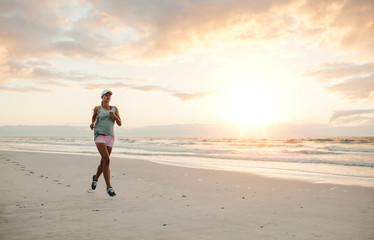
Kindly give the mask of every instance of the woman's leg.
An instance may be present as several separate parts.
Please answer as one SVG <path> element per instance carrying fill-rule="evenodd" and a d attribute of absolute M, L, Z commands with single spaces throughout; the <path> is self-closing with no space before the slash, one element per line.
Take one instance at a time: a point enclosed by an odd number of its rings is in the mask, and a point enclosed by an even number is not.
<path fill-rule="evenodd" d="M 101 175 L 103 171 L 103 164 L 104 162 L 102 157 L 101 160 L 101 161 L 97 169 L 97 174 L 96 172 L 95 179 L 93 180 L 97 181 L 98 181 L 98 180 Z M 107 149 L 110 157 L 110 155 L 112 150 L 112 147 L 108 147 L 107 145 Z"/>
<path fill-rule="evenodd" d="M 94 180 L 97 181 L 98 181 L 99 178 L 103 171 L 103 160 L 101 157 L 101 161 L 97 169 L 97 174 L 96 172 Z"/>
<path fill-rule="evenodd" d="M 105 143 L 96 143 L 97 148 L 101 156 L 101 161 L 99 167 L 98 165 L 97 173 L 95 177 L 97 179 L 95 179 L 96 181 L 103 172 L 105 180 L 107 187 L 107 189 L 111 187 L 110 180 L 110 166 L 109 168 L 110 160 L 110 155 L 112 148 L 108 147 L 107 147 Z"/>

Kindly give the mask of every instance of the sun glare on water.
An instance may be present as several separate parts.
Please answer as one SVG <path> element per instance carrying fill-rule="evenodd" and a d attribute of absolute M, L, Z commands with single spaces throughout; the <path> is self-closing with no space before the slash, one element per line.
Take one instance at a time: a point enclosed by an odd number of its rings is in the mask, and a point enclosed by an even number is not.
<path fill-rule="evenodd" d="M 250 84 L 240 84 L 233 87 L 226 92 L 226 102 L 225 100 L 227 116 L 229 121 L 239 124 L 243 127 L 253 125 L 264 125 L 274 121 L 275 120 L 276 106 L 276 98 L 271 88 L 261 83 L 254 83 Z"/>

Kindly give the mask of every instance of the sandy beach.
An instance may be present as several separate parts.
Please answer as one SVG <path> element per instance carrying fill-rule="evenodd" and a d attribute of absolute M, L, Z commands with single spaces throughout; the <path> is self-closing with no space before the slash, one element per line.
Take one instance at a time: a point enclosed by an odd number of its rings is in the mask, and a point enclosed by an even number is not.
<path fill-rule="evenodd" d="M 91 178 L 95 171 L 100 157 L 77 155 L 18 152 L 0 152 L 1 166 L 0 239 L 121 239 L 223 239 L 288 239 L 342 239 L 374 240 L 374 188 L 331 184 L 320 184 L 264 177 L 251 174 L 186 168 L 162 165 L 142 160 L 111 158 L 112 184 L 117 194 L 114 198 L 109 197 L 105 191 L 105 181 L 100 177 L 96 191 L 90 190 Z"/>

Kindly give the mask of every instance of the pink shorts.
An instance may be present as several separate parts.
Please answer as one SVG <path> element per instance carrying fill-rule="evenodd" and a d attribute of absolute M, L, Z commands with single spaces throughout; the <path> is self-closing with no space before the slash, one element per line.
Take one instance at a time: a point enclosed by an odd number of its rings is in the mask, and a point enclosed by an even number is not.
<path fill-rule="evenodd" d="M 100 135 L 95 139 L 95 143 L 105 143 L 107 147 L 113 147 L 114 143 L 114 137 L 110 135 Z"/>

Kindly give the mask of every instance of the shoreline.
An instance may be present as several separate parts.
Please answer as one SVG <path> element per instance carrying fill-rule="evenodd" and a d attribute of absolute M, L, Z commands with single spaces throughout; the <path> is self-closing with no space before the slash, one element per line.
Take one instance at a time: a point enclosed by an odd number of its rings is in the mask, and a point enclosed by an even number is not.
<path fill-rule="evenodd" d="M 335 174 L 320 172 L 316 172 L 304 170 L 288 169 L 251 166 L 246 168 L 244 167 L 233 167 L 207 166 L 210 164 L 205 164 L 204 166 L 200 166 L 191 164 L 183 164 L 183 162 L 176 162 L 174 163 L 170 162 L 150 160 L 139 158 L 130 158 L 122 156 L 115 152 L 113 152 L 111 158 L 116 158 L 125 160 L 130 159 L 136 161 L 145 161 L 168 166 L 216 171 L 224 171 L 236 173 L 252 174 L 258 176 L 278 179 L 299 181 L 317 184 L 333 184 L 351 186 L 374 187 L 374 181 L 373 177 L 367 176 L 355 176 L 340 174 Z M 19 152 L 47 154 L 75 155 L 80 156 L 98 157 L 98 153 L 79 153 L 47 151 L 27 150 L 6 150 L 2 152 Z M 245 163 L 252 162 L 250 161 L 238 161 Z M 235 160 L 228 160 L 231 162 L 235 162 Z M 358 165 L 354 168 L 360 168 Z M 324 164 L 328 167 L 329 165 Z"/>
<path fill-rule="evenodd" d="M 96 239 L 109 236 L 115 239 L 243 239 L 251 238 L 256 239 L 373 239 L 374 233 L 372 226 L 374 218 L 374 188 L 309 182 L 264 177 L 249 173 L 244 173 L 170 166 L 143 160 L 124 159 L 112 157 L 111 162 L 112 184 L 118 196 L 111 199 L 106 193 L 103 177 L 99 179 L 96 191 L 89 190 L 91 178 L 99 162 L 99 157 L 78 155 L 20 152 L 0 152 L 2 183 L 1 188 L 0 237 L 4 239 L 73 239 Z M 17 234 L 13 233 L 17 227 Z"/>

